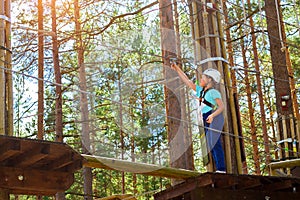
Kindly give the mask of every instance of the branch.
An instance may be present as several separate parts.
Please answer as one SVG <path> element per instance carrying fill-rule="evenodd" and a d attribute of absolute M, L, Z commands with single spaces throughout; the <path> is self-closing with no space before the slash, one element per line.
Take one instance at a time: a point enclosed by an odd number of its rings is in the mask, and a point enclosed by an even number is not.
<path fill-rule="evenodd" d="M 147 5 L 144 7 L 134 12 L 122 14 L 117 16 L 113 17 L 110 21 L 98 34 L 100 34 L 106 30 L 108 28 L 118 19 L 126 17 L 126 16 L 135 15 L 141 12 L 146 9 L 151 7 L 159 3 L 159 1 L 156 1 L 152 3 L 148 5 Z"/>

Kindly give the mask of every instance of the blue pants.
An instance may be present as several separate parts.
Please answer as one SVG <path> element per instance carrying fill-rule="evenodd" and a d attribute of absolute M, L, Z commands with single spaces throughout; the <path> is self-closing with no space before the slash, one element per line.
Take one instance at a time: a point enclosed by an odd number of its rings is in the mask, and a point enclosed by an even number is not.
<path fill-rule="evenodd" d="M 205 132 L 208 150 L 209 151 L 211 152 L 216 166 L 216 170 L 225 171 L 226 171 L 224 153 L 222 146 L 221 139 L 221 132 L 223 128 L 224 122 L 224 118 L 222 114 L 220 114 L 214 118 L 211 124 L 207 123 L 206 120 L 208 116 L 213 112 L 210 111 L 208 112 L 203 114 L 203 118 L 205 129 L 204 127 Z M 205 127 L 209 127 L 209 129 L 207 128 Z"/>

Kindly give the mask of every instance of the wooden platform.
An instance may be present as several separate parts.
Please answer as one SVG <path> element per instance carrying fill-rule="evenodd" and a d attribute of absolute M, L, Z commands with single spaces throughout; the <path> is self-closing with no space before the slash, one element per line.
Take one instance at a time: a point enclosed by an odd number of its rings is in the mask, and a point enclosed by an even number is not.
<path fill-rule="evenodd" d="M 97 156 L 91 155 L 87 155 L 83 154 L 81 155 L 85 158 L 84 167 L 99 168 L 109 170 L 114 170 L 126 172 L 151 176 L 155 176 L 162 177 L 178 179 L 186 179 L 199 176 L 201 173 L 195 171 L 183 169 L 168 167 L 151 164 L 146 163 L 132 162 L 125 160 Z"/>
<path fill-rule="evenodd" d="M 83 157 L 64 143 L 50 142 L 42 140 L 34 140 L 0 135 L 0 188 L 7 189 L 9 193 L 18 194 L 29 194 L 52 195 L 58 192 L 67 190 L 74 182 L 74 172 L 82 167 Z"/>
<path fill-rule="evenodd" d="M 154 195 L 154 200 L 179 200 L 183 199 L 188 200 L 224 200 L 231 199 L 229 200 L 252 199 L 268 199 L 272 200 L 287 199 L 300 199 L 300 178 L 284 177 L 266 176 L 244 175 L 223 174 L 213 173 L 205 173 L 195 178 L 188 179 L 184 183 L 174 186 Z"/>

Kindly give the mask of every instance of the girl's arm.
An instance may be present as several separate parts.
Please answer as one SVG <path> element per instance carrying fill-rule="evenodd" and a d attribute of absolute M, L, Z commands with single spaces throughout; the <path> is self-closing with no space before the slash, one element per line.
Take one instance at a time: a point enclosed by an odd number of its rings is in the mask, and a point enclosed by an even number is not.
<path fill-rule="evenodd" d="M 189 79 L 185 73 L 175 64 L 172 64 L 171 67 L 173 69 L 177 72 L 182 81 L 190 88 L 195 91 L 196 91 L 196 85 L 190 80 Z"/>
<path fill-rule="evenodd" d="M 225 108 L 223 102 L 220 98 L 219 98 L 215 99 L 215 100 L 218 106 L 217 110 L 208 116 L 206 121 L 209 123 L 211 123 L 213 120 L 213 118 L 222 113 Z"/>

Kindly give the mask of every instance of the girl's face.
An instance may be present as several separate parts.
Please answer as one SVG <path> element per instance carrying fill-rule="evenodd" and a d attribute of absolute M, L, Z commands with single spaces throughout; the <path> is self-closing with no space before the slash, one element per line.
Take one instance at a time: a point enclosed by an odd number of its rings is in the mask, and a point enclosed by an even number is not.
<path fill-rule="evenodd" d="M 202 75 L 201 79 L 200 80 L 200 86 L 203 87 L 207 86 L 208 82 L 209 84 L 209 79 L 206 75 Z"/>

